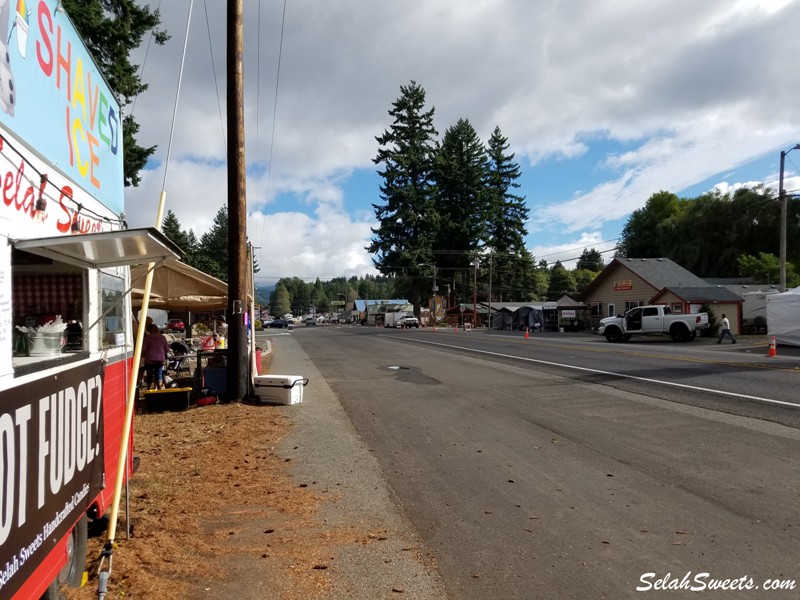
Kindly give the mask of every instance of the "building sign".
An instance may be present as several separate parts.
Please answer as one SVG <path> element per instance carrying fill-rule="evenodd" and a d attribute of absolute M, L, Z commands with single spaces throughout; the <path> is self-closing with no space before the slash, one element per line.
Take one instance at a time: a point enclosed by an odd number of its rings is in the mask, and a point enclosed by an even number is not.
<path fill-rule="evenodd" d="M 631 280 L 618 280 L 614 281 L 614 285 L 613 290 L 616 291 L 629 291 L 633 289 L 632 282 Z"/>
<path fill-rule="evenodd" d="M 59 8 L 58 0 L 16 1 L 6 0 L 0 8 L 0 49 L 3 59 L 0 71 L 0 123 L 50 164 L 116 214 L 122 212 L 124 205 L 124 183 L 121 120 L 119 105 L 65 12 Z"/>
<path fill-rule="evenodd" d="M 65 535 L 77 518 L 87 510 L 88 504 L 102 490 L 104 466 L 102 397 L 105 371 L 100 360 L 61 373 L 56 377 L 47 377 L 0 393 L 0 454 L 3 458 L 1 473 L 4 493 L 0 497 L 0 596 L 9 598 L 32 573 L 55 542 Z"/>
<path fill-rule="evenodd" d="M 576 316 L 576 310 L 572 309 L 565 309 L 561 311 L 561 314 L 562 318 L 575 318 Z"/>
<path fill-rule="evenodd" d="M 14 136 L 0 122 L 0 220 L 8 221 L 5 231 L 13 231 L 16 239 L 47 237 L 77 233 L 92 233 L 109 230 L 115 215 L 100 202 L 49 165 Z M 72 229 L 75 222 L 77 229 Z"/>

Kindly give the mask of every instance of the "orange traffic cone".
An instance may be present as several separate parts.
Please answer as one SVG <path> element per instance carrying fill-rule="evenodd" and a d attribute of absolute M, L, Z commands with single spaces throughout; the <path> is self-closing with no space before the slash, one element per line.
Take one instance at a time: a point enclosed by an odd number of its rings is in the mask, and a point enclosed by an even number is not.
<path fill-rule="evenodd" d="M 527 339 L 529 338 L 529 332 L 527 327 L 526 326 L 524 338 Z"/>
<path fill-rule="evenodd" d="M 771 341 L 769 348 L 768 357 L 775 357 L 777 356 L 776 345 L 776 340 L 775 336 L 772 336 Z"/>

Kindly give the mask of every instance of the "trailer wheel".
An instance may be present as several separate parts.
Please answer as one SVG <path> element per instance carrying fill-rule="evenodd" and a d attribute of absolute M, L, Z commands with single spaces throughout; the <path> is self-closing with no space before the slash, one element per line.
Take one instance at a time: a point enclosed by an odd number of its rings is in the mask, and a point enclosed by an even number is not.
<path fill-rule="evenodd" d="M 87 543 L 88 535 L 88 517 L 84 514 L 70 532 L 67 542 L 67 561 L 59 574 L 42 597 L 42 600 L 60 600 L 64 597 L 61 591 L 62 586 L 67 585 L 74 588 L 80 588 L 83 582 L 83 575 L 86 564 Z"/>

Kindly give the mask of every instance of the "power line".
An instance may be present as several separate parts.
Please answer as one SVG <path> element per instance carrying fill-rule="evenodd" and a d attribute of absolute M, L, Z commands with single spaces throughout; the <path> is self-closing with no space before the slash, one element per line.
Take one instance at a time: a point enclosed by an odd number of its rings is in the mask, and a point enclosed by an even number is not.
<path fill-rule="evenodd" d="M 221 101 L 219 91 L 218 80 L 216 71 L 210 27 L 206 0 L 204 0 L 204 7 L 205 15 L 211 59 L 212 71 L 214 80 L 221 126 L 224 147 L 227 153 L 227 145 L 225 127 L 221 107 Z"/>
<path fill-rule="evenodd" d="M 277 68 L 273 109 L 272 127 L 270 139 L 270 145 L 267 172 L 267 185 L 265 197 L 265 203 L 268 201 L 271 182 L 271 176 L 273 160 L 274 144 L 276 125 L 281 63 L 282 61 L 282 53 L 285 25 L 286 8 L 287 2 L 284 0 L 283 6 Z M 262 224 L 262 230 L 260 240 L 263 241 L 266 224 L 266 214 Z M 259 38 L 259 45 L 261 40 Z"/>

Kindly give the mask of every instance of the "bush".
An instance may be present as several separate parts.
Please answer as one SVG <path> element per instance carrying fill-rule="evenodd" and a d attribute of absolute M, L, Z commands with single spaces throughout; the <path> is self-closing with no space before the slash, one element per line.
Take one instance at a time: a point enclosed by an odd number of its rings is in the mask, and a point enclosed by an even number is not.
<path fill-rule="evenodd" d="M 702 331 L 702 337 L 715 337 L 719 335 L 721 324 L 717 319 L 716 315 L 708 304 L 703 304 L 700 308 L 700 312 L 704 312 L 708 314 L 709 327 Z"/>

